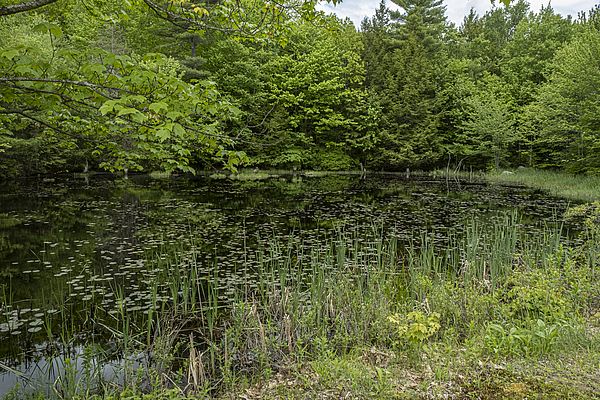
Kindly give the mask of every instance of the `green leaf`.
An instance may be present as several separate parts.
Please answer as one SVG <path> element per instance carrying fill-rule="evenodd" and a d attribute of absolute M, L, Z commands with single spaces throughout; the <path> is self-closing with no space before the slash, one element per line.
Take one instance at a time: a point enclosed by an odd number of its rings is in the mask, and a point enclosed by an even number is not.
<path fill-rule="evenodd" d="M 186 131 L 181 125 L 176 123 L 173 127 L 173 132 L 176 136 L 180 137 L 184 137 L 186 133 Z"/>
<path fill-rule="evenodd" d="M 19 65 L 13 70 L 16 72 L 23 75 L 31 75 L 36 76 L 38 75 L 38 71 L 34 70 L 30 65 L 25 64 L 23 65 Z"/>
<path fill-rule="evenodd" d="M 117 117 L 121 116 L 134 114 L 139 111 L 136 110 L 136 109 L 128 107 L 124 107 L 120 106 L 122 107 L 116 107 L 120 109 L 118 109 Z"/>
<path fill-rule="evenodd" d="M 132 102 L 138 103 L 142 103 L 147 101 L 147 99 L 145 96 L 141 95 L 131 95 L 126 97 L 126 99 Z"/>
<path fill-rule="evenodd" d="M 159 138 L 161 142 L 163 142 L 170 138 L 171 134 L 168 130 L 164 129 L 160 129 L 155 132 L 155 135 Z"/>
<path fill-rule="evenodd" d="M 10 60 L 13 60 L 16 56 L 20 54 L 20 51 L 16 49 L 10 49 L 2 52 L 0 55 L 1 56 Z"/>
<path fill-rule="evenodd" d="M 32 30 L 33 32 L 38 33 L 47 33 L 49 30 L 49 24 L 46 22 L 36 25 Z"/>
<path fill-rule="evenodd" d="M 61 29 L 58 25 L 54 24 L 49 24 L 48 28 L 49 32 L 57 38 L 61 37 L 63 34 L 62 30 Z"/>
<path fill-rule="evenodd" d="M 58 25 L 46 22 L 37 25 L 33 28 L 33 32 L 40 33 L 49 33 L 55 37 L 61 37 L 63 33 L 61 29 Z"/>
<path fill-rule="evenodd" d="M 136 122 L 138 123 L 142 123 L 146 121 L 149 118 L 145 115 L 137 110 L 136 111 L 135 113 L 131 115 L 131 119 Z"/>
<path fill-rule="evenodd" d="M 99 109 L 99 110 L 102 115 L 106 115 L 111 112 L 114 111 L 115 103 L 117 103 L 113 100 L 107 100 Z"/>
<path fill-rule="evenodd" d="M 157 114 L 161 112 L 161 110 L 165 110 L 165 112 L 168 108 L 168 106 L 166 103 L 162 102 L 156 102 L 158 103 L 153 103 L 148 106 L 149 109 Z"/>
<path fill-rule="evenodd" d="M 83 67 L 83 71 L 86 73 L 90 73 L 103 74 L 106 70 L 105 66 L 101 64 L 93 63 L 95 64 L 88 64 Z"/>
<path fill-rule="evenodd" d="M 171 111 L 166 114 L 167 118 L 172 119 L 170 120 L 175 120 L 183 116 L 184 114 L 178 111 Z"/>

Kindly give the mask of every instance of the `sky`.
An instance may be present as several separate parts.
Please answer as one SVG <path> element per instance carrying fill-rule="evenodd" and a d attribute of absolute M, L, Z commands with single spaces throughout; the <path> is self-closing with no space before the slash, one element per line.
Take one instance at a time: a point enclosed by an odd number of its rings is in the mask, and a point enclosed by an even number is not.
<path fill-rule="evenodd" d="M 360 28 L 360 23 L 364 17 L 373 15 L 374 11 L 378 6 L 381 0 L 343 0 L 343 2 L 335 7 L 329 4 L 322 4 L 318 7 L 327 12 L 334 12 L 339 16 L 343 18 L 348 17 L 353 20 L 356 26 Z M 458 25 L 462 22 L 463 18 L 469 11 L 472 6 L 480 15 L 492 8 L 491 0 L 445 0 L 448 19 Z M 597 2 L 597 0 L 552 0 L 551 5 L 555 11 L 565 16 L 570 14 L 575 17 L 579 11 L 586 11 L 592 8 Z M 529 0 L 532 11 L 538 11 L 542 5 L 547 5 L 549 0 Z M 397 8 L 390 0 L 386 0 L 390 8 Z"/>

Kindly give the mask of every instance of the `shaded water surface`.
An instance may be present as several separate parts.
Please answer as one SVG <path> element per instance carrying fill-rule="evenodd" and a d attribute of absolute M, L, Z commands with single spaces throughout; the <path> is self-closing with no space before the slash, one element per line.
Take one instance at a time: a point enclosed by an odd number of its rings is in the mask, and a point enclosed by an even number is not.
<path fill-rule="evenodd" d="M 96 175 L 87 179 L 61 178 L 51 181 L 20 181 L 0 183 L 0 361 L 3 366 L 31 376 L 50 362 L 45 355 L 57 350 L 51 338 L 71 336 L 70 345 L 58 350 L 76 355 L 82 352 L 82 344 L 97 343 L 105 348 L 106 359 L 112 360 L 106 331 L 112 318 L 125 306 L 129 312 L 148 314 L 153 295 L 161 302 L 169 302 L 169 288 L 154 284 L 178 266 L 194 262 L 202 273 L 213 274 L 217 264 L 224 288 L 244 275 L 247 280 L 256 261 L 258 248 L 266 248 L 275 240 L 298 240 L 308 247 L 342 230 L 356 232 L 357 237 L 368 231 L 391 232 L 405 242 L 423 230 L 438 232 L 441 239 L 446 229 L 459 229 L 468 218 L 488 219 L 505 210 L 517 210 L 527 225 L 561 214 L 568 204 L 530 189 L 441 180 L 423 177 L 334 175 L 315 177 L 286 175 L 257 180 L 234 180 L 205 177 L 162 179 L 137 176 L 124 181 Z M 18 379 L 15 371 L 0 371 L 0 396 L 14 386 Z M 225 289 L 220 296 L 227 301 L 228 293 Z"/>

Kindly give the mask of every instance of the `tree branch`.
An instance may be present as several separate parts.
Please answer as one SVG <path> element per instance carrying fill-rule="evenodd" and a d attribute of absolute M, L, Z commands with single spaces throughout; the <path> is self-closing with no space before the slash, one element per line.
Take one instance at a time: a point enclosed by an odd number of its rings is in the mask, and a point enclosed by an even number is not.
<path fill-rule="evenodd" d="M 169 10 L 168 7 L 164 7 L 150 0 L 143 0 L 146 5 L 160 18 L 165 20 L 182 29 L 187 30 L 192 26 L 193 26 L 197 29 L 219 31 L 225 33 L 233 33 L 234 30 L 216 26 L 212 26 L 206 25 L 194 19 L 188 18 Z"/>
<path fill-rule="evenodd" d="M 0 7 L 0 16 L 5 16 L 33 10 L 39 8 L 43 6 L 57 2 L 59 0 L 36 0 L 12 5 L 4 6 Z"/>
<path fill-rule="evenodd" d="M 21 77 L 0 77 L 0 84 L 4 82 L 14 83 L 19 82 L 34 82 L 51 83 L 71 85 L 85 87 L 106 98 L 115 99 L 115 97 L 105 93 L 99 91 L 100 89 L 131 94 L 137 94 L 130 91 L 122 88 L 100 85 L 87 82 L 83 81 L 79 81 L 60 79 L 39 78 Z"/>
<path fill-rule="evenodd" d="M 71 136 L 67 132 L 55 126 L 53 126 L 46 122 L 42 120 L 25 113 L 21 110 L 15 110 L 8 109 L 4 110 L 0 110 L 0 114 L 7 114 L 20 115 L 20 116 L 28 119 L 48 128 L 52 130 L 62 134 L 66 136 Z"/>
<path fill-rule="evenodd" d="M 236 6 L 229 10 L 227 18 L 233 27 L 221 26 L 207 23 L 200 18 L 194 17 L 181 13 L 172 10 L 173 2 L 170 2 L 166 5 L 160 4 L 159 0 L 143 0 L 146 5 L 160 18 L 184 30 L 196 30 L 215 31 L 244 38 L 252 38 L 259 33 L 260 30 L 274 23 L 280 17 L 283 11 L 293 9 L 276 1 L 270 1 L 280 9 L 280 13 L 262 13 L 258 22 L 252 22 L 247 20 L 237 21 L 234 13 L 243 9 L 242 4 L 238 1 Z M 216 1 L 207 2 L 215 6 L 220 2 Z M 272 14 L 269 21 L 267 23 L 267 14 Z"/>

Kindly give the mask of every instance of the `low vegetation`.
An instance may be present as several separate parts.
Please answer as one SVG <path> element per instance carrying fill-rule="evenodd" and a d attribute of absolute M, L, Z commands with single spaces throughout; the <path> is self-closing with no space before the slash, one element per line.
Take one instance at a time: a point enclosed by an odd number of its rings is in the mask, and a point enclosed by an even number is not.
<path fill-rule="evenodd" d="M 555 196 L 581 201 L 596 201 L 600 199 L 600 177 L 591 175 L 575 175 L 562 172 L 537 170 L 531 169 L 523 169 L 510 173 L 487 174 L 485 178 L 491 182 L 499 183 L 518 184 L 541 189 Z"/>
<path fill-rule="evenodd" d="M 174 268 L 180 272 L 164 276 L 157 283 L 169 286 L 173 301 L 158 305 L 145 314 L 121 308 L 111 332 L 123 358 L 117 381 L 105 380 L 102 365 L 89 362 L 82 373 L 64 367 L 46 395 L 56 398 L 167 399 L 202 398 L 438 398 L 597 398 L 600 385 L 600 288 L 597 268 L 600 257 L 598 203 L 570 209 L 564 221 L 582 229 L 568 233 L 562 222 L 533 228 L 523 226 L 515 213 L 501 213 L 486 223 L 466 219 L 464 229 L 417 233 L 409 244 L 398 240 L 391 231 L 352 232 L 339 227 L 337 234 L 308 249 L 298 241 L 275 241 L 255 253 L 259 260 L 259 281 L 221 282 L 218 273 L 202 278 L 192 263 Z M 228 293 L 231 302 L 220 302 L 221 292 Z M 98 357 L 91 349 L 80 357 Z"/>
<path fill-rule="evenodd" d="M 519 185 L 539 189 L 553 196 L 569 199 L 578 202 L 592 202 L 600 200 L 600 177 L 593 175 L 579 175 L 571 174 L 561 171 L 540 170 L 527 168 L 521 168 L 516 170 L 508 170 L 491 172 L 487 173 L 483 172 L 470 172 L 446 170 L 438 170 L 431 172 L 431 175 L 438 177 L 445 177 L 449 179 L 462 179 L 472 181 L 484 181 L 496 184 Z"/>

